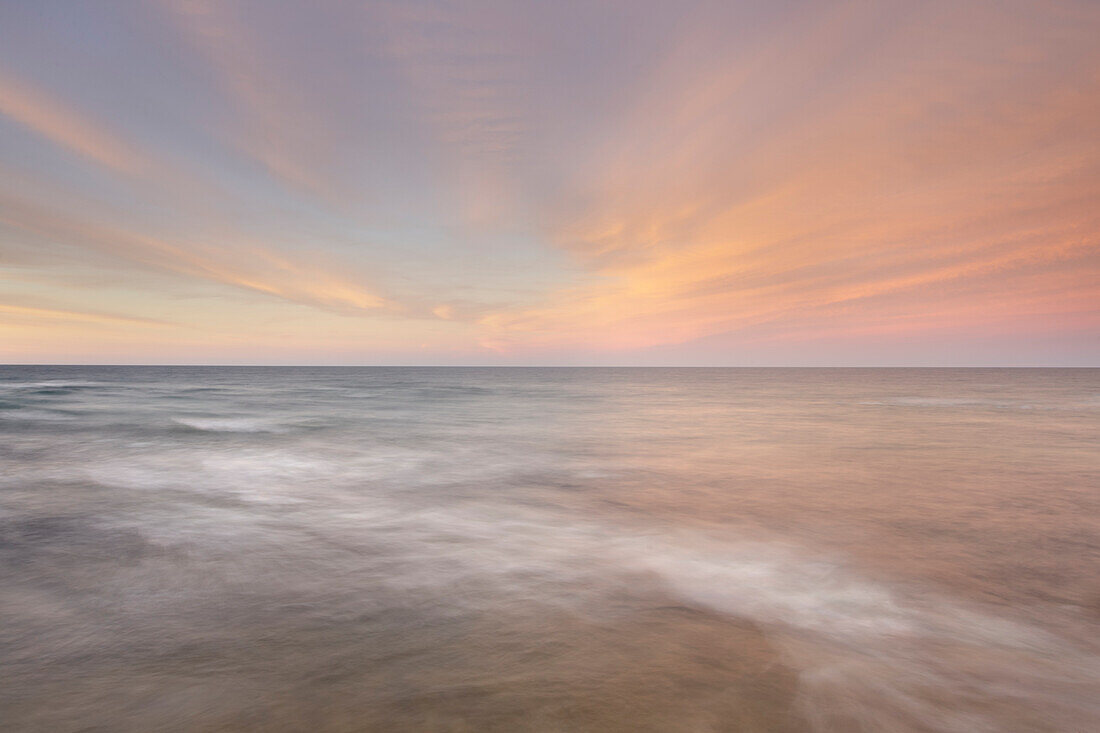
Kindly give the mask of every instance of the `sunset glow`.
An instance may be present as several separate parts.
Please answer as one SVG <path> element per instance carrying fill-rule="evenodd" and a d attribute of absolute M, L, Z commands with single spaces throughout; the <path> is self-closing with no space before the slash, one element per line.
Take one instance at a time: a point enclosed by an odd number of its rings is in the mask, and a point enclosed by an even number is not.
<path fill-rule="evenodd" d="M 1100 4 L 1081 2 L 606 3 L 416 2 L 319 3 L 205 2 L 5 3 L 0 9 L 0 362 L 30 363 L 945 365 L 1096 365 L 1100 352 Z"/>

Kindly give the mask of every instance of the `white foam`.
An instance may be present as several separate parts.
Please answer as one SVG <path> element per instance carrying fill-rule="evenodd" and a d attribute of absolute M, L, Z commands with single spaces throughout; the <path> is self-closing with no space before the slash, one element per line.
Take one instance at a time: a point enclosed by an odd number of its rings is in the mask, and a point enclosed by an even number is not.
<path fill-rule="evenodd" d="M 29 408 L 22 408 L 18 409 L 8 409 L 0 411 L 0 420 L 27 421 L 68 421 L 75 420 L 76 416 L 59 412 Z"/>
<path fill-rule="evenodd" d="M 771 543 L 736 544 L 724 548 L 705 541 L 686 546 L 674 543 L 639 559 L 639 563 L 656 571 L 668 586 L 688 604 L 752 620 L 764 627 L 801 674 L 801 708 L 817 731 L 852 731 L 852 721 L 860 721 L 859 730 L 894 731 L 931 730 L 959 733 L 976 731 L 1029 730 L 1052 724 L 1051 730 L 1100 729 L 1100 655 L 1038 627 L 928 592 L 907 593 L 856 574 L 839 562 L 814 559 L 810 553 Z"/>
<path fill-rule="evenodd" d="M 395 564 L 349 566 L 349 574 L 375 572 L 377 582 L 458 603 L 484 604 L 488 612 L 504 593 L 582 613 L 606 613 L 608 595 L 624 590 L 643 596 L 659 588 L 688 606 L 756 622 L 783 652 L 788 663 L 800 671 L 802 711 L 818 731 L 944 731 L 950 733 L 1037 729 L 1046 720 L 1050 730 L 1100 730 L 1100 660 L 1095 652 L 998 609 L 968 604 L 922 589 L 912 589 L 857 573 L 846 559 L 776 540 L 751 541 L 582 519 L 565 511 L 488 502 L 439 504 L 416 497 L 435 486 L 420 463 L 430 452 L 378 450 L 333 460 L 325 454 L 256 448 L 247 450 L 173 449 L 144 456 L 65 465 L 103 484 L 146 490 L 166 489 L 232 496 L 253 504 L 246 512 L 232 505 L 172 506 L 158 521 L 142 523 L 142 531 L 157 540 L 239 548 L 242 557 L 269 557 L 262 543 L 279 543 L 304 528 L 344 549 L 353 564 L 371 553 L 354 551 L 367 546 Z M 261 432 L 280 423 L 249 418 L 190 419 L 215 432 Z M 295 504 L 284 536 L 263 524 L 262 504 Z M 478 464 L 456 454 L 463 482 L 502 477 L 500 466 Z M 371 480 L 396 477 L 415 488 L 375 492 Z M 488 586 L 497 594 L 463 593 L 462 589 Z"/>
<path fill-rule="evenodd" d="M 292 426 L 270 418 L 183 418 L 177 417 L 171 419 L 176 423 L 197 430 L 207 432 L 249 433 L 288 433 Z"/>
<path fill-rule="evenodd" d="M 604 613 L 606 594 L 622 588 L 645 594 L 646 579 L 655 580 L 685 605 L 756 622 L 767 634 L 800 673 L 802 710 L 817 730 L 833 732 L 854 730 L 899 731 L 934 730 L 952 733 L 1039 729 L 1045 720 L 1056 730 L 1100 729 L 1100 657 L 1068 640 L 999 611 L 951 600 L 926 589 L 906 590 L 859 575 L 841 560 L 778 542 L 733 542 L 685 533 L 672 535 L 640 534 L 592 522 L 570 520 L 512 508 L 492 510 L 442 509 L 418 512 L 382 511 L 376 505 L 367 516 L 347 517 L 360 531 L 373 524 L 415 560 L 394 583 L 419 588 L 461 587 L 492 581 L 502 591 L 587 613 Z M 473 597 L 465 603 L 494 602 Z"/>
<path fill-rule="evenodd" d="M 58 388 L 77 388 L 97 386 L 106 386 L 110 383 L 80 380 L 44 380 L 42 381 L 28 381 L 16 382 L 0 381 L 0 387 L 15 390 L 29 389 Z"/>

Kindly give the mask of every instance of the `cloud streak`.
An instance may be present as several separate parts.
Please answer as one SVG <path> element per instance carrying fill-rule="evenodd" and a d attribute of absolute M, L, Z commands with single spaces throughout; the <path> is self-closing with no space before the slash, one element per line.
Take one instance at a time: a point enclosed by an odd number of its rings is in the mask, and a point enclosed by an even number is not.
<path fill-rule="evenodd" d="M 36 322 L 44 320 L 51 321 L 77 322 L 86 324 L 115 326 L 120 325 L 156 326 L 171 325 L 160 320 L 124 315 L 99 312 L 91 312 L 39 307 L 34 306 L 0 302 L 0 312 L 8 322 L 30 320 Z"/>
<path fill-rule="evenodd" d="M 927 15 L 862 13 L 862 5 L 849 4 L 771 27 L 771 34 L 745 49 L 707 30 L 724 24 L 704 14 L 639 89 L 638 100 L 604 147 L 592 151 L 593 166 L 566 187 L 586 192 L 579 203 L 556 212 L 556 239 L 590 275 L 537 307 L 488 315 L 482 321 L 488 343 L 507 351 L 583 348 L 628 351 L 728 334 L 731 348 L 741 344 L 737 332 L 774 327 L 776 335 L 826 328 L 852 333 L 894 326 L 905 331 L 918 319 L 956 333 L 981 328 L 992 309 L 1006 319 L 1027 317 L 1037 301 L 1012 297 L 1023 288 L 1042 290 L 1046 300 L 1076 305 L 1061 316 L 1095 329 L 1100 270 L 1100 215 L 1091 203 L 1100 199 L 1100 144 L 1092 130 L 1100 118 L 1099 56 L 1085 31 L 1065 23 L 1029 33 L 1030 47 L 1011 44 L 1023 29 L 1011 23 L 987 27 L 987 16 L 938 8 Z M 935 318 L 947 295 L 955 304 L 954 318 Z M 873 46 L 859 56 L 851 53 L 873 29 Z M 1000 300 L 990 309 L 989 279 L 997 282 Z"/>
<path fill-rule="evenodd" d="M 299 261 L 251 242 L 242 242 L 231 234 L 201 242 L 189 241 L 172 241 L 101 225 L 68 219 L 58 214 L 15 202 L 0 202 L 0 223 L 50 241 L 65 242 L 73 251 L 73 258 L 81 257 L 80 252 L 90 250 L 131 267 L 147 268 L 203 280 L 341 314 L 354 314 L 394 307 L 387 299 L 373 292 L 353 277 L 339 274 L 318 264 Z"/>
<path fill-rule="evenodd" d="M 146 161 L 125 142 L 86 118 L 62 101 L 0 70 L 0 114 L 16 122 L 31 132 L 97 163 L 122 173 L 134 174 L 146 168 Z"/>

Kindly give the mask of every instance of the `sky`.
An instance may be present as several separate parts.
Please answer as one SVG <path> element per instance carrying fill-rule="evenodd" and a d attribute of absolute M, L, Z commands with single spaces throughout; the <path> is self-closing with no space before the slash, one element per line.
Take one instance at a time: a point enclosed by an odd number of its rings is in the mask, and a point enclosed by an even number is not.
<path fill-rule="evenodd" d="M 868 366 L 1100 366 L 1100 4 L 1092 0 L 901 2 L 670 1 L 256 1 L 153 0 L 65 3 L 0 0 L 0 363 Z"/>

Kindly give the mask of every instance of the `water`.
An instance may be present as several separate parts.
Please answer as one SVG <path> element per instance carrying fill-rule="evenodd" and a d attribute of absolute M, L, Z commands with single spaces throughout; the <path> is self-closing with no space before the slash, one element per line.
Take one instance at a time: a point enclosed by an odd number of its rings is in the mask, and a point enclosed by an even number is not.
<path fill-rule="evenodd" d="M 1100 370 L 465 369 L 315 368 L 1 367 L 0 392 L 0 722 L 14 731 L 1095 731 L 1100 721 Z"/>

